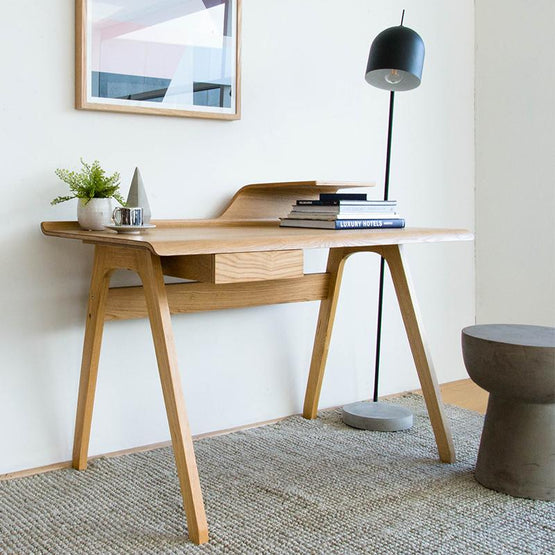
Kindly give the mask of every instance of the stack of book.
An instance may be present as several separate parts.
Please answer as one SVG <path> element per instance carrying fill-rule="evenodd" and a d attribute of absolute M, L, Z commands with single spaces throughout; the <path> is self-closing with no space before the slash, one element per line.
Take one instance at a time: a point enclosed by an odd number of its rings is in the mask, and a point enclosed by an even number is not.
<path fill-rule="evenodd" d="M 368 200 L 366 194 L 337 194 L 320 194 L 319 200 L 297 200 L 291 211 L 286 218 L 282 218 L 279 226 L 288 227 L 302 227 L 332 229 L 404 228 L 406 221 L 397 214 L 397 202 L 393 200 L 384 201 L 376 200 Z"/>

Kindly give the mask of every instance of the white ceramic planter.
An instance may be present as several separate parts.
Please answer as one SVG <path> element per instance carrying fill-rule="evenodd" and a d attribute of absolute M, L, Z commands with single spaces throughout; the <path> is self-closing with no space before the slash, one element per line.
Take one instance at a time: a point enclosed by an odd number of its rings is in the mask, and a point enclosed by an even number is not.
<path fill-rule="evenodd" d="M 94 198 L 85 203 L 85 199 L 78 199 L 78 207 L 77 211 L 78 221 L 82 228 L 88 230 L 103 230 L 107 225 L 111 225 L 112 221 L 112 203 L 110 198 Z"/>

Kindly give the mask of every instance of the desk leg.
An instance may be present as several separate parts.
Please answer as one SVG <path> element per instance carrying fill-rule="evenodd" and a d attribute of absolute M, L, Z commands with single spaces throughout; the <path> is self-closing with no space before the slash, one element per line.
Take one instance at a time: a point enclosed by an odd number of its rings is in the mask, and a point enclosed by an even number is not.
<path fill-rule="evenodd" d="M 455 453 L 449 425 L 444 415 L 441 400 L 440 393 L 431 358 L 423 338 L 422 327 L 414 293 L 403 257 L 402 246 L 398 245 L 381 247 L 380 252 L 388 264 L 391 274 L 413 357 L 435 437 L 441 461 L 451 463 L 456 461 Z"/>
<path fill-rule="evenodd" d="M 176 464 L 188 524 L 189 538 L 199 545 L 208 541 L 208 530 L 195 456 L 177 364 L 177 360 L 167 296 L 159 257 L 145 250 L 137 254 L 138 271 L 143 283 L 164 398 Z"/>
<path fill-rule="evenodd" d="M 87 466 L 88 450 L 97 377 L 104 322 L 104 310 L 109 284 L 111 271 L 107 264 L 107 248 L 96 246 L 89 295 L 81 371 L 74 439 L 72 464 L 75 469 L 84 470 Z"/>
<path fill-rule="evenodd" d="M 317 415 L 318 405 L 334 321 L 344 265 L 347 255 L 344 249 L 336 248 L 329 251 L 327 266 L 327 272 L 330 276 L 328 296 L 321 301 L 309 375 L 304 403 L 303 416 L 308 419 L 314 419 Z"/>

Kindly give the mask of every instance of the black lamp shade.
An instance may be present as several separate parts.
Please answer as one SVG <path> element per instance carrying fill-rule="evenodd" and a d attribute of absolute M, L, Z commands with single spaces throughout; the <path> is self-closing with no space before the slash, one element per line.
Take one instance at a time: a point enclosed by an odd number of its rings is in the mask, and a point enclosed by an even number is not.
<path fill-rule="evenodd" d="M 371 45 L 365 78 L 368 83 L 378 88 L 393 91 L 404 91 L 418 87 L 421 81 L 425 50 L 424 43 L 421 37 L 410 28 L 402 26 L 396 26 L 387 29 L 377 35 Z"/>

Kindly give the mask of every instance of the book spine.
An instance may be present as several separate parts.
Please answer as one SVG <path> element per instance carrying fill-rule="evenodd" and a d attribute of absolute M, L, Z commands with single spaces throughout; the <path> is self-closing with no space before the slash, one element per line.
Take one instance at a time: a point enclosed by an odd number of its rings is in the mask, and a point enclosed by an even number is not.
<path fill-rule="evenodd" d="M 311 200 L 298 200 L 297 199 L 296 204 L 300 206 L 337 206 L 340 204 L 339 201 L 333 201 Z"/>
<path fill-rule="evenodd" d="M 387 212 L 358 212 L 336 213 L 329 213 L 321 212 L 323 213 L 292 211 L 287 216 L 288 219 L 302 219 L 325 220 L 331 221 L 332 220 L 351 220 L 366 219 L 364 220 L 373 219 L 381 220 L 388 219 L 398 219 L 401 217 L 398 213 L 389 211 Z"/>
<path fill-rule="evenodd" d="M 363 193 L 321 193 L 319 196 L 320 200 L 325 201 L 346 200 L 367 200 L 367 194 Z"/>
<path fill-rule="evenodd" d="M 335 220 L 335 229 L 350 229 L 373 228 L 405 228 L 405 220 L 401 218 L 396 219 L 357 219 Z"/>
<path fill-rule="evenodd" d="M 348 200 L 309 200 L 301 199 L 296 201 L 296 204 L 300 206 L 335 206 L 348 205 L 352 203 L 357 206 L 396 206 L 397 201 L 378 201 L 356 200 L 352 199 Z"/>

